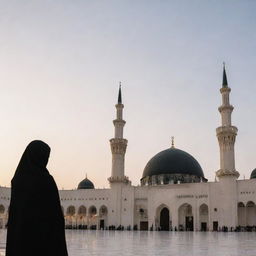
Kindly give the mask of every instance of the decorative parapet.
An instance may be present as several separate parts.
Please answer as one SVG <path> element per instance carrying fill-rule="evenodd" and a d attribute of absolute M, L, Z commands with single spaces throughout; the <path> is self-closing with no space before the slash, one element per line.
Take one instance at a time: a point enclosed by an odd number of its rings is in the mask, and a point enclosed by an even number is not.
<path fill-rule="evenodd" d="M 220 147 L 229 148 L 234 146 L 235 141 L 238 129 L 234 126 L 221 126 L 216 129 L 217 136 L 220 146 Z"/>
<path fill-rule="evenodd" d="M 114 177 L 112 176 L 108 178 L 108 181 L 111 183 L 119 183 L 121 182 L 127 184 L 132 183 L 128 180 L 130 179 L 126 176 L 120 177 Z"/>
<path fill-rule="evenodd" d="M 234 133 L 236 135 L 238 130 L 237 127 L 233 126 L 221 126 L 217 128 L 216 131 L 217 135 L 220 134 Z"/>
<path fill-rule="evenodd" d="M 223 87 L 221 88 L 220 89 L 221 94 L 222 93 L 226 92 L 230 92 L 231 90 L 231 88 L 227 87 Z"/>
<path fill-rule="evenodd" d="M 163 174 L 159 175 L 147 176 L 141 179 L 141 184 L 142 186 L 151 185 L 161 185 L 172 184 L 191 183 L 196 183 L 205 182 L 209 181 L 207 179 L 203 177 L 199 177 L 195 175 L 185 174 L 181 174 L 178 173 L 174 174 Z"/>
<path fill-rule="evenodd" d="M 223 105 L 218 108 L 218 109 L 220 113 L 225 110 L 228 110 L 233 111 L 234 107 L 231 105 L 225 106 L 227 105 Z"/>
<path fill-rule="evenodd" d="M 120 138 L 112 138 L 114 139 L 110 139 L 111 148 L 112 154 L 125 154 L 128 141 L 126 139 Z"/>
<path fill-rule="evenodd" d="M 217 171 L 216 174 L 217 177 L 230 176 L 235 176 L 237 179 L 240 175 L 239 172 L 238 172 L 235 170 L 233 171 L 220 169 L 220 170 Z"/>
<path fill-rule="evenodd" d="M 125 106 L 121 103 L 117 103 L 115 106 L 116 108 L 120 108 L 123 109 L 124 107 Z"/>
<path fill-rule="evenodd" d="M 126 124 L 126 121 L 125 121 L 121 119 L 115 119 L 114 121 L 113 119 L 113 123 L 116 127 L 117 124 L 123 126 Z"/>

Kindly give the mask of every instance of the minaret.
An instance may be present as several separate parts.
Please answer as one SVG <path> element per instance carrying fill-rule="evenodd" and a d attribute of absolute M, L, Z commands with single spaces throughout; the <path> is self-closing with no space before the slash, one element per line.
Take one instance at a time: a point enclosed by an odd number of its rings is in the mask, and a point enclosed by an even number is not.
<path fill-rule="evenodd" d="M 122 104 L 121 83 L 119 85 L 118 101 L 116 105 L 115 104 L 116 110 L 116 119 L 112 121 L 115 127 L 115 134 L 114 138 L 110 139 L 110 142 L 112 154 L 112 168 L 111 177 L 107 180 L 109 180 L 110 184 L 117 183 L 129 183 L 129 179 L 124 174 L 124 170 L 125 156 L 127 144 L 127 140 L 123 138 L 123 129 L 126 122 L 123 119 L 123 111 L 124 105 Z"/>
<path fill-rule="evenodd" d="M 229 101 L 229 95 L 231 90 L 228 85 L 226 72 L 224 63 L 223 72 L 223 78 L 222 87 L 220 91 L 222 95 L 222 105 L 218 109 L 221 115 L 221 126 L 216 129 L 217 136 L 219 144 L 220 150 L 220 170 L 217 171 L 216 174 L 218 178 L 222 177 L 231 176 L 238 178 L 240 173 L 236 171 L 235 167 L 234 146 L 237 133 L 238 129 L 234 126 L 232 126 L 231 117 L 232 112 L 234 108 Z"/>

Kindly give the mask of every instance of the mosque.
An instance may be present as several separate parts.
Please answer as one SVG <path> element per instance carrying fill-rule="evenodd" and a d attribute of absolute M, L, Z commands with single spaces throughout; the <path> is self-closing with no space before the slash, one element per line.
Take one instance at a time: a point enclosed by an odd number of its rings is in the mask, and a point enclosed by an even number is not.
<path fill-rule="evenodd" d="M 116 106 L 116 118 L 113 122 L 115 129 L 115 137 L 109 140 L 112 154 L 112 170 L 109 178 L 110 188 L 106 189 L 95 189 L 93 184 L 87 177 L 78 184 L 77 190 L 60 190 L 59 194 L 67 228 L 150 230 L 217 231 L 224 228 L 227 230 L 255 228 L 256 224 L 256 169 L 252 171 L 250 179 L 244 180 L 238 180 L 239 174 L 235 167 L 234 145 L 238 129 L 232 125 L 231 118 L 233 107 L 230 103 L 229 97 L 231 89 L 228 85 L 225 66 L 223 72 L 223 80 L 221 90 L 222 104 L 218 109 L 221 116 L 221 125 L 216 130 L 220 153 L 220 169 L 216 171 L 217 180 L 210 182 L 205 178 L 204 173 L 199 163 L 193 156 L 182 150 L 175 147 L 173 143 L 171 147 L 158 153 L 149 160 L 144 169 L 140 182 L 140 186 L 133 186 L 125 173 L 125 157 L 127 141 L 123 136 L 123 129 L 126 123 L 123 119 L 123 107 L 120 87 Z M 8 207 L 10 200 L 10 188 L 0 187 L 0 228 L 5 228 L 8 217 Z"/>

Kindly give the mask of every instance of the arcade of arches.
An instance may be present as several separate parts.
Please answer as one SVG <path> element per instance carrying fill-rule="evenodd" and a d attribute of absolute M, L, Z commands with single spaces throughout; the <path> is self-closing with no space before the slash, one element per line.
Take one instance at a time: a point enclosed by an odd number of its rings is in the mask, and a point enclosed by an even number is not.
<path fill-rule="evenodd" d="M 107 226 L 108 208 L 104 205 L 102 205 L 98 210 L 95 206 L 91 206 L 87 209 L 83 204 L 76 209 L 74 205 L 73 207 L 72 205 L 67 207 L 66 211 L 65 212 L 63 206 L 62 208 L 64 215 L 66 228 L 83 229 L 105 229 Z"/>
<path fill-rule="evenodd" d="M 209 217 L 209 208 L 207 204 L 203 203 L 197 209 L 193 208 L 191 204 L 185 202 L 175 209 L 165 204 L 161 204 L 156 208 L 153 227 L 154 230 L 173 230 L 188 231 L 199 230 L 203 231 L 212 230 L 217 230 L 221 228 L 213 219 L 211 224 Z M 89 229 L 103 229 L 108 228 L 108 208 L 104 205 L 97 208 L 96 206 L 92 205 L 88 207 L 81 205 L 78 207 L 71 205 L 65 208 L 62 205 L 62 209 L 65 219 L 66 228 Z M 239 202 L 237 205 L 238 226 L 243 230 L 249 230 L 252 228 L 256 229 L 256 204 L 252 200 L 247 202 Z M 4 228 L 8 220 L 8 207 L 0 204 L 0 228 Z M 152 227 L 146 224 L 147 229 Z M 147 221 L 143 220 L 144 225 Z"/>
<path fill-rule="evenodd" d="M 196 213 L 190 204 L 184 202 L 178 209 L 177 227 L 172 219 L 172 214 L 170 210 L 168 206 L 163 204 L 159 206 L 156 210 L 155 221 L 155 230 L 171 230 L 190 231 L 197 230 L 206 231 L 210 229 L 209 212 L 208 205 L 204 203 L 199 206 Z M 239 202 L 237 207 L 238 221 L 238 226 L 245 230 L 249 228 L 256 228 L 256 205 L 253 201 L 246 202 L 248 203 Z M 212 230 L 219 230 L 221 227 L 218 226 L 218 222 L 212 221 Z M 218 209 L 214 209 L 215 211 Z"/>
<path fill-rule="evenodd" d="M 256 226 L 256 206 L 254 202 L 250 201 L 246 203 L 240 202 L 238 204 L 238 226 L 245 227 L 251 227 Z"/>
<path fill-rule="evenodd" d="M 157 230 L 161 230 L 165 231 L 170 230 L 189 231 L 193 231 L 194 229 L 194 218 L 193 214 L 192 207 L 190 204 L 186 203 L 181 205 L 178 209 L 178 223 L 175 225 L 172 220 L 172 214 L 168 206 L 164 205 L 164 204 L 159 206 L 156 211 L 155 224 L 156 231 Z M 201 226 L 203 226 L 204 227 L 200 229 L 206 231 L 208 227 L 208 209 L 207 205 L 204 204 L 200 206 L 200 216 Z"/>
<path fill-rule="evenodd" d="M 209 221 L 208 206 L 205 204 L 201 204 L 198 210 L 199 214 L 199 224 L 196 229 L 195 226 L 195 221 L 193 209 L 191 205 L 187 203 L 183 203 L 185 204 L 180 205 L 177 210 L 177 216 L 176 225 L 175 223 L 172 219 L 172 213 L 176 212 L 175 211 L 171 212 L 168 206 L 164 204 L 160 205 L 156 210 L 155 223 L 155 229 L 158 230 L 164 230 L 162 231 L 170 230 L 189 231 L 198 230 L 205 231 L 209 230 Z"/>

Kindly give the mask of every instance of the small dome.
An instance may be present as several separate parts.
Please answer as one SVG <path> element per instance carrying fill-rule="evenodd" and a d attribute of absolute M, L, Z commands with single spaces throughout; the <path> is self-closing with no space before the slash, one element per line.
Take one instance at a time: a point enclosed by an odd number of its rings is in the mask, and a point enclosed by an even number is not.
<path fill-rule="evenodd" d="M 195 158 L 186 152 L 173 147 L 160 152 L 150 159 L 145 168 L 142 177 L 141 181 L 144 181 L 149 178 L 158 176 L 163 175 L 170 178 L 179 175 L 185 177 L 195 177 L 196 180 L 201 181 L 199 180 L 208 181 L 204 177 L 203 171 L 201 167 Z M 190 182 L 188 178 L 186 182 Z"/>
<path fill-rule="evenodd" d="M 78 188 L 76 189 L 94 189 L 94 184 L 86 177 L 85 179 L 81 181 L 78 185 Z"/>
<path fill-rule="evenodd" d="M 256 167 L 251 173 L 250 179 L 255 179 L 256 177 Z"/>

